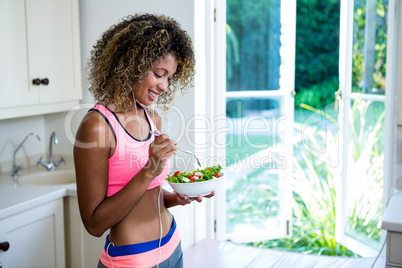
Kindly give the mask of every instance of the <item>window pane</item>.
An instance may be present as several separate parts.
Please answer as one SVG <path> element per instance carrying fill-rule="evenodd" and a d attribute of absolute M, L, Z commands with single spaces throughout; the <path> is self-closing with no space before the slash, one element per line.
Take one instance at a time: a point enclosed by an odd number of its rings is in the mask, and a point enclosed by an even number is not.
<path fill-rule="evenodd" d="M 379 94 L 384 95 L 386 87 L 385 81 L 386 63 L 387 26 L 388 10 L 388 0 L 369 1 L 363 0 L 354 0 L 354 35 L 352 73 L 352 92 L 361 93 Z"/>
<path fill-rule="evenodd" d="M 281 115 L 282 99 L 278 97 L 261 98 L 226 99 L 228 130 L 226 144 L 227 167 L 225 176 L 230 179 L 226 180 L 226 216 L 227 220 L 226 225 L 228 233 L 242 234 L 274 227 L 279 227 L 279 221 L 281 203 L 280 192 L 282 188 L 283 172 L 283 167 L 286 163 L 283 153 L 283 128 L 285 117 Z"/>
<path fill-rule="evenodd" d="M 350 144 L 348 160 L 347 189 L 347 234 L 375 248 L 379 249 L 380 243 L 380 229 L 382 210 L 382 198 L 384 158 L 383 150 L 384 148 L 383 140 L 384 118 L 384 102 L 375 102 L 360 100 L 354 100 L 351 107 Z"/>
<path fill-rule="evenodd" d="M 227 23 L 226 27 L 227 57 L 226 63 L 227 91 L 268 90 L 275 90 L 279 89 L 280 66 L 281 62 L 279 50 L 281 45 L 280 38 L 281 33 L 280 14 L 280 0 L 273 0 L 269 1 L 265 0 L 227 0 Z"/>
<path fill-rule="evenodd" d="M 242 234 L 258 230 L 263 230 L 274 227 L 279 227 L 280 223 L 279 219 L 280 203 L 279 196 L 280 174 L 271 174 L 271 170 L 257 169 L 250 174 L 246 174 L 242 176 L 237 176 L 233 181 L 232 177 L 228 184 L 226 193 L 227 197 L 227 233 Z"/>

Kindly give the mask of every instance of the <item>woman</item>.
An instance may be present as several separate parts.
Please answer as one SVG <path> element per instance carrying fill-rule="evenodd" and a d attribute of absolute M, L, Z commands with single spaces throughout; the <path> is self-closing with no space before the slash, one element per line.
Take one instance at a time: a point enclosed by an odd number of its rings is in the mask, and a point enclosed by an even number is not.
<path fill-rule="evenodd" d="M 191 198 L 166 191 L 161 188 L 169 171 L 169 158 L 176 153 L 176 141 L 172 140 L 165 133 L 157 137 L 150 134 L 150 130 L 160 133 L 161 125 L 161 118 L 156 112 L 148 108 L 154 101 L 166 110 L 172 102 L 176 91 L 184 92 L 191 83 L 194 75 L 194 54 L 190 37 L 182 30 L 177 22 L 168 17 L 149 14 L 128 16 L 105 32 L 93 48 L 89 65 L 90 90 L 97 103 L 84 117 L 77 132 L 74 150 L 74 157 L 77 181 L 77 192 L 81 217 L 85 227 L 90 234 L 100 237 L 105 231 L 110 230 L 97 267 L 182 267 L 183 263 L 180 240 L 174 219 L 167 209 L 172 206 L 189 204 L 193 200 L 201 201 L 203 197 Z"/>

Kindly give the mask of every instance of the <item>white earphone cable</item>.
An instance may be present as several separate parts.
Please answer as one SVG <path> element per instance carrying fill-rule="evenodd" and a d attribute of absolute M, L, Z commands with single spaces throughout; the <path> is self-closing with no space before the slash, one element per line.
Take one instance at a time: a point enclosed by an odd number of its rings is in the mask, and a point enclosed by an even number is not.
<path fill-rule="evenodd" d="M 158 261 L 157 268 L 159 267 L 161 256 L 161 242 L 163 233 L 163 229 L 161 217 L 160 210 L 160 199 L 162 192 L 162 187 L 163 186 L 159 185 L 160 190 L 158 196 L 158 213 L 160 225 L 160 236 L 158 248 L 159 253 L 158 257 Z M 159 177 L 158 180 L 159 182 Z"/>
<path fill-rule="evenodd" d="M 134 91 L 132 91 L 133 100 L 133 104 L 135 108 L 136 115 L 138 124 L 139 124 L 139 138 L 142 142 L 143 141 L 142 137 L 141 133 L 142 135 L 142 131 L 141 127 L 142 128 L 139 118 L 137 108 L 137 103 L 134 95 Z M 144 112 L 145 114 L 145 111 Z"/>
<path fill-rule="evenodd" d="M 110 241 L 106 249 L 107 256 L 111 264 L 111 268 L 113 268 L 113 263 L 110 256 L 109 255 L 108 250 L 110 245 L 114 245 L 113 246 L 115 245 L 111 242 Z"/>
<path fill-rule="evenodd" d="M 160 201 L 162 193 L 162 188 L 159 176 L 158 175 L 159 188 L 160 188 L 158 196 L 158 214 L 160 226 L 160 236 L 159 240 L 158 249 L 159 254 L 158 255 L 158 259 L 157 268 L 159 267 L 161 256 L 161 243 L 163 232 L 163 228 L 160 210 L 161 210 L 160 205 Z M 141 124 L 139 118 L 137 109 L 137 105 L 136 100 L 134 95 L 134 91 L 132 91 L 133 99 L 133 103 L 135 107 L 136 115 L 139 126 L 139 132 L 141 141 L 143 141 L 141 134 L 142 134 Z M 152 110 L 153 114 L 153 119 L 155 124 L 155 113 L 153 108 Z M 144 109 L 144 113 L 146 117 L 146 112 Z"/>
<path fill-rule="evenodd" d="M 160 223 L 160 236 L 158 248 L 159 253 L 158 260 L 157 268 L 159 267 L 161 256 L 161 242 L 163 234 L 163 229 L 161 216 L 160 211 L 160 199 L 162 194 L 162 186 L 160 181 L 160 177 L 158 176 L 159 189 L 158 200 L 158 215 Z M 153 119 L 154 124 L 156 123 L 155 118 L 155 111 L 156 110 L 152 109 Z"/>

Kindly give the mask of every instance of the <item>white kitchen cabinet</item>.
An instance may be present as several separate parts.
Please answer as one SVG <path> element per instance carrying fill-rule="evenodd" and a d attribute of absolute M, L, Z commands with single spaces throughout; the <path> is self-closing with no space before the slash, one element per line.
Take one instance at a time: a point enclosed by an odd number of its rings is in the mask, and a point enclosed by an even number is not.
<path fill-rule="evenodd" d="M 65 267 L 65 257 L 63 199 L 60 199 L 50 202 L 44 204 L 14 215 L 5 218 L 0 221 L 0 242 L 8 241 L 10 245 L 8 251 L 0 251 L 0 262 L 3 267 L 12 268 L 28 267 L 35 268 L 57 267 L 58 268 Z"/>
<path fill-rule="evenodd" d="M 390 200 L 386 209 L 384 215 L 382 222 L 382 229 L 387 230 L 387 236 L 386 259 L 386 267 L 402 267 L 402 254 L 401 256 L 402 249 L 402 206 L 401 208 L 402 200 L 402 192 L 396 190 L 393 195 L 394 195 Z"/>
<path fill-rule="evenodd" d="M 97 267 L 100 255 L 105 243 L 108 232 L 105 232 L 102 237 L 98 238 L 91 235 L 87 232 L 81 221 L 77 197 L 73 196 L 67 196 L 64 201 L 65 224 L 66 242 L 66 268 L 76 268 Z"/>
<path fill-rule="evenodd" d="M 402 267 L 402 258 L 401 254 L 402 244 L 402 233 L 398 232 L 396 232 L 388 231 L 387 236 L 387 248 L 386 263 L 387 267 L 391 268 L 392 267 Z"/>
<path fill-rule="evenodd" d="M 1 38 L 0 47 L 0 119 L 64 111 L 68 110 L 78 103 L 82 96 L 81 79 L 78 0 L 0 0 L 0 34 Z"/>

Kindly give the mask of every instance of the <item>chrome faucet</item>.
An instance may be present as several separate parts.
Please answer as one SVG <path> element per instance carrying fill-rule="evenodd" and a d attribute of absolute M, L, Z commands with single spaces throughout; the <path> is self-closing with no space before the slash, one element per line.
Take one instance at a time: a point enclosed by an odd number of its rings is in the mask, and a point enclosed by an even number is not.
<path fill-rule="evenodd" d="M 37 160 L 37 165 L 41 164 L 43 166 L 49 171 L 54 171 L 62 162 L 66 164 L 66 162 L 64 158 L 60 156 L 60 160 L 56 162 L 53 162 L 52 148 L 53 144 L 53 143 L 57 145 L 58 143 L 58 139 L 55 132 L 52 132 L 51 136 L 50 137 L 49 152 L 49 156 L 48 163 L 42 161 L 42 157 L 41 156 L 39 160 Z"/>
<path fill-rule="evenodd" d="M 17 151 L 21 148 L 24 143 L 28 138 L 30 136 L 36 136 L 39 141 L 40 141 L 40 138 L 36 133 L 32 132 L 33 133 L 29 133 L 20 144 L 16 149 L 14 152 L 13 157 L 13 167 L 11 176 L 13 176 L 16 180 L 18 176 L 18 172 L 22 169 L 22 165 L 17 165 L 16 162 L 16 155 Z"/>

